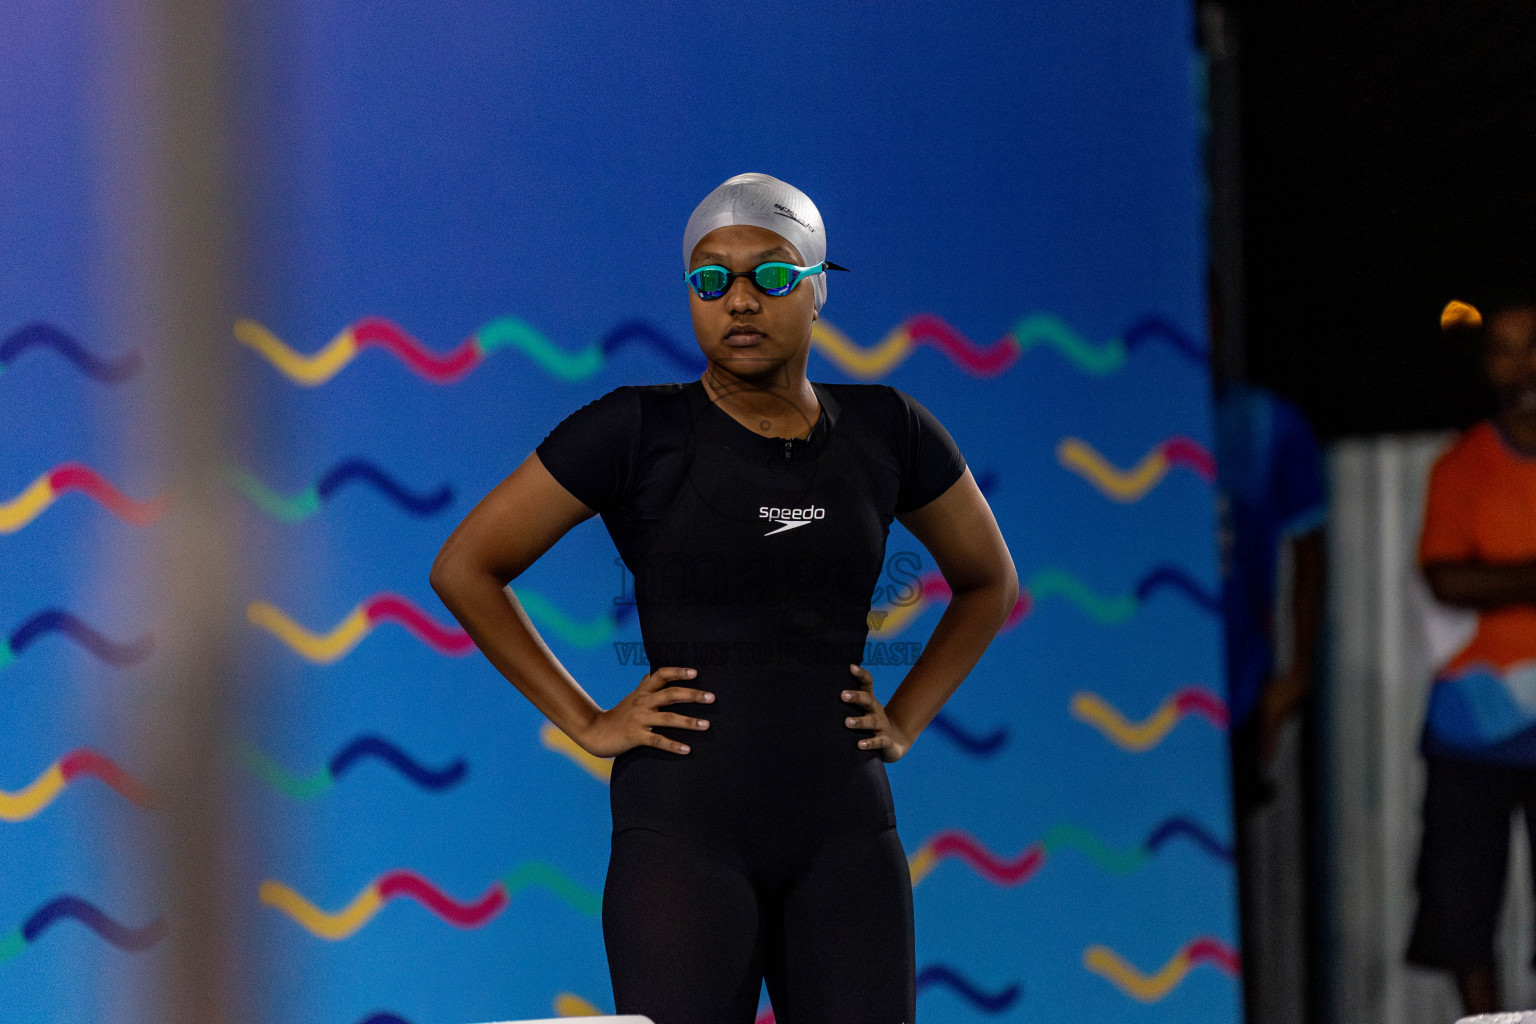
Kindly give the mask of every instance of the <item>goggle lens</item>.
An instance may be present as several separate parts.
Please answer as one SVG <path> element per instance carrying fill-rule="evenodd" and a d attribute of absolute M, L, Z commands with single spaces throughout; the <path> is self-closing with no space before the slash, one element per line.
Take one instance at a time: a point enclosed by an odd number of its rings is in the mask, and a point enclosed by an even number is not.
<path fill-rule="evenodd" d="M 782 296 L 791 292 L 801 279 L 823 271 L 823 265 L 801 268 L 788 263 L 774 262 L 760 265 L 749 272 L 733 273 L 723 267 L 711 266 L 700 268 L 689 273 L 686 278 L 701 299 L 712 300 L 721 297 L 729 287 L 731 281 L 737 277 L 750 277 L 758 289 L 771 296 Z"/>

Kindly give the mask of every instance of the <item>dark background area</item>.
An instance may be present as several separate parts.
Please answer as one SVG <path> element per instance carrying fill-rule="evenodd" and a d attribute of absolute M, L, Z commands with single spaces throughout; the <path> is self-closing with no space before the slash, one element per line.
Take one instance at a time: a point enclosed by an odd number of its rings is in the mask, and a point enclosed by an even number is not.
<path fill-rule="evenodd" d="M 1472 354 L 1439 332 L 1438 312 L 1451 297 L 1476 302 L 1528 275 L 1536 285 L 1536 159 L 1536 2 L 1429 0 L 1412 2 L 1308 0 L 1301 2 L 1241 2 L 1228 5 L 1237 26 L 1248 376 L 1300 404 L 1323 437 L 1463 425 L 1487 411 Z"/>

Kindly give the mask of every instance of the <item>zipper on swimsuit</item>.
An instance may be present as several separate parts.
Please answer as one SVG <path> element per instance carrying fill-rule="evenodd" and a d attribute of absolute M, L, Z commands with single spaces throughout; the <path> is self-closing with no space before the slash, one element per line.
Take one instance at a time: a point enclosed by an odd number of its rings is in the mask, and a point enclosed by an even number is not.
<path fill-rule="evenodd" d="M 784 455 L 787 461 L 792 458 L 792 439 L 786 438 L 784 441 Z"/>

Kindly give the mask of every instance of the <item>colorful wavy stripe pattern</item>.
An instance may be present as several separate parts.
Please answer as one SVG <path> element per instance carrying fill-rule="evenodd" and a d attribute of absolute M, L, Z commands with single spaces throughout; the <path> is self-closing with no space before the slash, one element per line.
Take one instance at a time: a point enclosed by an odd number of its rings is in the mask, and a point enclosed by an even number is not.
<path fill-rule="evenodd" d="M 15 792 L 0 791 L 0 821 L 15 822 L 31 819 L 52 803 L 75 779 L 95 777 L 131 803 L 146 808 L 154 806 L 154 798 L 144 786 L 108 757 L 90 748 L 77 748 L 56 761 L 27 786 Z"/>
<path fill-rule="evenodd" d="M 567 381 L 585 380 L 600 371 L 615 351 L 629 344 L 642 343 L 688 371 L 700 371 L 704 363 L 691 345 L 684 346 L 644 320 L 625 321 L 579 352 L 565 352 L 538 330 L 515 316 L 494 320 L 448 352 L 433 351 L 392 321 L 370 316 L 348 326 L 313 354 L 300 353 L 255 320 L 241 318 L 232 328 L 236 340 L 257 352 L 296 385 L 315 386 L 328 382 L 365 349 L 376 347 L 390 352 L 419 377 L 443 385 L 460 379 L 502 348 L 516 348 L 552 377 Z M 1203 365 L 1206 352 L 1191 339 L 1162 318 L 1148 317 L 1136 322 L 1120 337 L 1096 345 L 1077 335 L 1061 318 L 1041 312 L 1022 319 L 1002 339 L 980 346 L 935 315 L 921 313 L 904 321 L 872 347 L 862 347 L 823 320 L 813 325 L 812 346 L 848 375 L 869 380 L 887 373 L 920 346 L 932 346 L 973 377 L 990 378 L 1005 372 L 1025 353 L 1037 347 L 1053 347 L 1082 372 L 1101 377 L 1121 369 L 1137 346 L 1160 340 L 1193 363 Z"/>
<path fill-rule="evenodd" d="M 1123 992 L 1144 1003 L 1158 1002 L 1179 985 L 1193 968 L 1201 964 L 1211 964 L 1229 976 L 1236 977 L 1240 972 L 1240 958 L 1236 952 L 1218 939 L 1207 936 L 1197 938 L 1186 945 L 1153 974 L 1144 974 L 1106 945 L 1093 945 L 1084 952 L 1084 964 L 1089 970 L 1106 978 Z"/>
<path fill-rule="evenodd" d="M 142 367 L 142 359 L 137 351 L 132 351 L 114 360 L 105 359 L 90 352 L 77 340 L 57 327 L 45 322 L 36 322 L 17 329 L 0 341 L 0 374 L 29 349 L 49 349 L 63 357 L 85 376 L 101 383 L 117 384 L 136 374 Z"/>
<path fill-rule="evenodd" d="M 343 486 L 355 482 L 368 485 L 401 510 L 415 517 L 429 517 L 448 507 L 453 499 L 453 491 L 447 483 L 427 492 L 413 492 L 370 461 L 362 459 L 349 459 L 334 466 L 317 481 L 295 495 L 284 495 L 271 488 L 244 469 L 231 465 L 226 467 L 226 475 L 235 488 L 265 514 L 282 523 L 296 523 L 310 518 Z"/>
<path fill-rule="evenodd" d="M 1160 591 L 1171 590 L 1213 616 L 1219 612 L 1218 598 L 1178 566 L 1164 565 L 1156 568 L 1143 577 L 1132 593 L 1109 596 L 1100 595 L 1068 570 L 1054 568 L 1040 570 L 1026 581 L 1003 627 L 1006 632 L 1030 613 L 1038 602 L 1054 598 L 1065 599 L 1094 620 L 1105 625 L 1120 624 L 1132 618 L 1144 603 Z M 897 634 L 919 616 L 932 602 L 948 600 L 952 593 L 939 572 L 922 573 L 917 580 L 921 595 L 914 601 L 871 610 L 872 635 L 884 638 Z"/>
<path fill-rule="evenodd" d="M 951 742 L 965 753 L 978 758 L 987 758 L 998 752 L 1006 742 L 1008 735 L 1007 728 L 1001 726 L 987 734 L 976 734 L 962 727 L 951 717 L 940 711 L 930 723 L 930 728 Z"/>
<path fill-rule="evenodd" d="M 77 463 L 64 463 L 38 477 L 16 497 L 0 504 L 0 533 L 13 533 L 20 530 L 39 516 L 60 497 L 70 491 L 79 491 L 94 500 L 114 515 L 135 526 L 150 526 L 164 514 L 166 503 L 164 496 L 142 501 L 129 498 L 90 467 Z"/>
<path fill-rule="evenodd" d="M 1128 751 L 1143 752 L 1157 746 L 1184 717 L 1192 714 L 1202 717 L 1219 730 L 1225 730 L 1229 723 L 1228 709 L 1224 701 L 1208 689 L 1191 686 L 1180 689 L 1165 699 L 1155 712 L 1140 722 L 1131 722 L 1115 707 L 1094 692 L 1081 691 L 1073 695 L 1070 707 L 1073 715 L 1093 726 L 1118 746 Z"/>
<path fill-rule="evenodd" d="M 71 613 L 60 609 L 46 609 L 35 614 L 11 632 L 0 645 L 0 670 L 12 663 L 34 643 L 52 633 L 59 633 L 78 644 L 99 659 L 116 667 L 126 667 L 137 664 L 147 658 L 153 649 L 153 638 L 147 635 L 131 642 L 117 642 L 106 637 Z"/>
<path fill-rule="evenodd" d="M 1152 341 L 1162 341 L 1194 364 L 1204 365 L 1205 351 L 1167 321 L 1153 316 L 1136 322 L 1119 338 L 1095 345 L 1074 332 L 1061 318 L 1040 312 L 1020 320 L 1008 334 L 986 346 L 976 344 L 937 316 L 919 313 L 896 327 L 875 345 L 864 349 L 822 320 L 813 325 L 813 345 L 848 375 L 870 380 L 888 372 L 921 345 L 931 345 L 973 377 L 992 378 L 1006 371 L 1025 353 L 1037 347 L 1053 347 L 1083 373 L 1101 377 L 1122 368 L 1135 348 Z"/>
<path fill-rule="evenodd" d="M 1215 459 L 1205 447 L 1187 437 L 1177 436 L 1161 442 L 1145 455 L 1136 466 L 1128 470 L 1121 470 L 1107 460 L 1088 443 L 1077 438 L 1067 437 L 1057 447 L 1057 459 L 1063 467 L 1085 478 L 1107 497 L 1119 502 L 1128 503 L 1139 501 L 1161 482 L 1173 467 L 1186 467 L 1207 483 L 1215 481 L 1216 471 Z"/>
<path fill-rule="evenodd" d="M 467 902 L 455 900 L 422 875 L 404 869 L 390 870 L 361 890 L 347 906 L 337 911 L 324 911 L 287 886 L 274 880 L 263 881 L 258 892 L 261 902 L 282 911 L 312 935 L 332 941 L 348 939 L 370 921 L 391 899 L 409 896 L 445 922 L 459 928 L 481 927 L 501 913 L 522 890 L 535 885 L 549 890 L 581 914 L 595 917 L 600 913 L 601 895 L 580 885 L 555 868 L 541 862 L 527 862 L 491 884 L 478 898 Z"/>
<path fill-rule="evenodd" d="M 130 952 L 141 952 L 155 945 L 165 934 L 165 923 L 158 918 L 139 928 L 132 928 L 115 921 L 93 904 L 77 896 L 66 894 L 49 901 L 27 918 L 19 928 L 0 938 L 0 965 L 21 954 L 55 924 L 67 919 L 74 919 L 117 948 Z"/>
<path fill-rule="evenodd" d="M 328 763 L 307 776 L 295 776 L 249 743 L 236 748 L 236 757 L 252 774 L 285 796 L 302 801 L 314 799 L 329 791 L 352 766 L 365 759 L 373 758 L 387 764 L 412 783 L 427 791 L 437 792 L 456 786 L 467 774 L 467 763 L 461 758 L 435 769 L 421 765 L 386 738 L 365 734 L 345 745 Z"/>
<path fill-rule="evenodd" d="M 313 387 L 329 381 L 364 349 L 375 347 L 387 350 L 421 378 L 440 385 L 458 381 L 499 349 L 512 348 L 520 351 L 551 376 L 567 381 L 585 380 L 600 371 L 614 352 L 630 344 L 643 344 L 690 371 L 702 371 L 704 361 L 692 347 L 684 348 L 650 324 L 636 320 L 619 324 L 598 341 L 578 352 L 566 352 L 555 345 L 548 337 L 517 317 L 504 317 L 487 324 L 451 351 L 439 354 L 386 318 L 370 317 L 354 322 L 314 354 L 300 354 L 255 320 L 243 319 L 234 324 L 235 339 L 258 352 L 293 383 Z"/>
<path fill-rule="evenodd" d="M 927 840 L 909 860 L 912 883 L 919 884 L 944 859 L 955 856 L 992 884 L 1005 887 L 1016 886 L 1028 881 L 1038 872 L 1052 853 L 1070 847 L 1088 856 L 1098 867 L 1111 874 L 1126 875 L 1140 869 L 1169 841 L 1182 837 L 1193 842 L 1213 858 L 1225 863 L 1232 862 L 1232 851 L 1196 822 L 1186 817 L 1173 816 L 1160 823 L 1138 847 L 1128 850 L 1111 847 L 1085 828 L 1074 824 L 1059 824 L 1049 829 L 1042 838 L 1011 859 L 998 856 L 973 836 L 961 830 L 946 830 Z"/>
<path fill-rule="evenodd" d="M 368 598 L 352 610 L 337 626 L 325 633 L 315 633 L 298 624 L 276 606 L 264 601 L 253 601 L 247 608 L 248 621 L 268 631 L 305 659 L 314 663 L 329 664 L 345 656 L 381 622 L 396 622 L 438 653 L 453 656 L 467 655 L 476 648 L 468 635 L 456 626 L 445 626 L 433 620 L 406 598 L 390 593 L 381 593 Z"/>

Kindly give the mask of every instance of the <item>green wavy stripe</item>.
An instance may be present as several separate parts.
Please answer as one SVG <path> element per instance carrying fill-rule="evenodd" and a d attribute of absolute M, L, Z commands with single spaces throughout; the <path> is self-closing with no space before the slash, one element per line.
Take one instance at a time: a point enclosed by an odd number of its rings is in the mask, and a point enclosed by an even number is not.
<path fill-rule="evenodd" d="M 514 898 L 525 888 L 536 885 L 552 891 L 556 896 L 582 914 L 589 916 L 599 916 L 601 909 L 601 895 L 585 888 L 549 864 L 531 860 L 520 865 L 503 878 L 503 882 L 510 896 Z"/>
<path fill-rule="evenodd" d="M 1095 593 L 1073 575 L 1065 570 L 1049 569 L 1035 574 L 1028 582 L 1029 593 L 1037 601 L 1046 597 L 1059 596 L 1067 599 L 1092 618 L 1102 623 L 1113 624 L 1122 622 L 1134 615 L 1139 604 L 1133 595 L 1105 598 Z"/>
<path fill-rule="evenodd" d="M 283 523 L 296 523 L 313 515 L 320 509 L 321 503 L 317 488 L 313 485 L 291 498 L 281 495 L 246 471 L 230 465 L 225 471 L 227 478 L 244 496 L 269 516 Z"/>
<path fill-rule="evenodd" d="M 519 601 L 539 628 L 548 628 L 566 642 L 582 648 L 593 648 L 607 642 L 615 631 L 615 624 L 611 616 L 605 614 L 586 622 L 580 622 L 570 617 L 535 591 L 514 590 Z"/>
<path fill-rule="evenodd" d="M 1100 346 L 1095 346 L 1079 336 L 1060 318 L 1047 313 L 1035 313 L 1020 321 L 1011 332 L 1020 345 L 1023 352 L 1042 344 L 1049 345 L 1057 349 L 1083 371 L 1098 376 L 1103 376 L 1123 368 L 1128 356 L 1126 347 L 1120 339 L 1111 339 Z"/>
<path fill-rule="evenodd" d="M 501 348 L 515 348 L 523 352 L 548 373 L 565 381 L 583 380 L 596 374 L 603 366 L 604 358 L 600 347 L 595 344 L 580 352 L 572 353 L 560 349 L 548 338 L 534 327 L 515 317 L 504 317 L 492 321 L 480 329 L 475 336 L 475 345 L 482 358 Z"/>
<path fill-rule="evenodd" d="M 11 648 L 8 641 L 0 640 L 0 668 L 4 668 L 14 661 L 16 657 L 15 653 Z"/>
<path fill-rule="evenodd" d="M 243 744 L 235 748 L 234 755 L 243 766 L 259 779 L 288 797 L 302 801 L 314 799 L 328 790 L 334 783 L 334 778 L 328 767 L 323 767 L 307 777 L 298 777 L 288 772 L 274 761 L 249 744 Z"/>
<path fill-rule="evenodd" d="M 24 951 L 27 945 L 21 929 L 18 928 L 0 940 L 0 965 L 14 958 Z"/>
<path fill-rule="evenodd" d="M 1086 855 L 1106 872 L 1122 875 L 1133 873 L 1145 864 L 1149 856 L 1143 848 L 1128 852 L 1111 847 L 1083 827 L 1071 824 L 1060 824 L 1049 829 L 1041 842 L 1048 853 L 1065 846 L 1074 847 Z"/>

